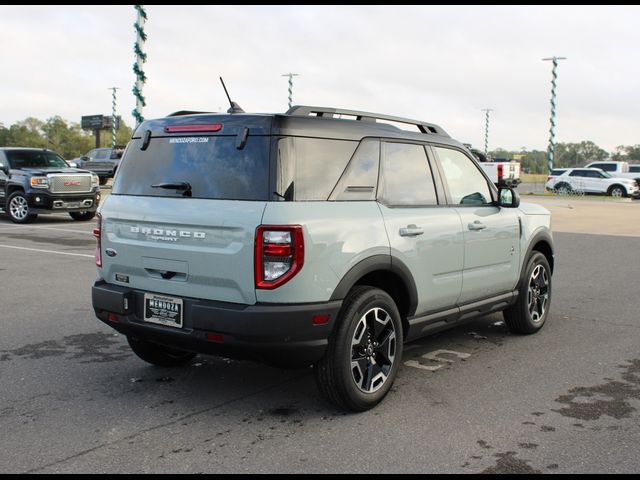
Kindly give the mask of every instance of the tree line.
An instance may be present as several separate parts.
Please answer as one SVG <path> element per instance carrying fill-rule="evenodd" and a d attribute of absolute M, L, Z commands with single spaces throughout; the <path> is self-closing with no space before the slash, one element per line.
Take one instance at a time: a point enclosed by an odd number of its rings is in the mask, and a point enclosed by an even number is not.
<path fill-rule="evenodd" d="M 44 121 L 30 117 L 6 127 L 0 122 L 0 147 L 16 147 L 47 148 L 56 152 L 66 159 L 76 158 L 96 147 L 94 132 L 82 130 L 79 123 L 71 122 L 65 120 L 59 116 L 54 116 Z M 121 120 L 116 135 L 116 145 L 126 145 L 132 136 L 132 129 Z M 112 140 L 111 131 L 103 130 L 100 136 L 100 147 L 111 147 Z"/>
<path fill-rule="evenodd" d="M 10 146 L 48 148 L 60 154 L 66 159 L 76 158 L 95 147 L 94 132 L 82 130 L 79 123 L 69 122 L 57 115 L 44 121 L 30 117 L 6 127 L 0 122 L 0 147 Z M 557 143 L 554 158 L 554 167 L 580 167 L 590 162 L 603 160 L 608 158 L 633 163 L 640 163 L 640 145 L 626 146 L 622 145 L 617 147 L 615 152 L 609 153 L 590 141 L 583 141 L 579 143 Z M 491 158 L 513 160 L 521 163 L 523 171 L 529 173 L 547 173 L 547 152 L 535 150 L 528 151 L 524 148 L 519 151 L 510 151 L 500 148 L 489 152 Z M 119 145 L 126 145 L 131 137 L 132 129 L 121 120 L 115 141 Z M 111 132 L 103 131 L 101 135 L 101 147 L 111 147 Z"/>
<path fill-rule="evenodd" d="M 579 143 L 560 143 L 556 144 L 554 155 L 554 167 L 561 168 L 581 167 L 591 162 L 600 161 L 607 159 L 618 161 L 626 161 L 630 163 L 640 163 L 640 145 L 626 146 L 622 145 L 617 147 L 615 152 L 609 153 L 591 141 L 583 141 Z M 523 172 L 538 174 L 547 173 L 547 152 L 535 150 L 529 151 L 523 148 L 519 151 L 509 151 L 499 148 L 489 153 L 490 157 L 518 161 L 521 165 Z"/>

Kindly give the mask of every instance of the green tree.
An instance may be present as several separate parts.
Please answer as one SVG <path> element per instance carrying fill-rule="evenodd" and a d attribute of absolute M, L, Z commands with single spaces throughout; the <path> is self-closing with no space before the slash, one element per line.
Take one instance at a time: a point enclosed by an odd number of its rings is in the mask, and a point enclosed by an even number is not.
<path fill-rule="evenodd" d="M 608 152 L 600 148 L 594 143 L 590 141 L 583 141 L 579 143 L 558 143 L 555 148 L 554 163 L 554 167 L 566 167 L 570 168 L 577 167 L 581 167 L 591 162 L 604 160 L 609 156 Z"/>
<path fill-rule="evenodd" d="M 547 163 L 546 152 L 534 150 L 530 152 L 525 152 L 525 158 L 521 161 L 522 169 L 530 173 L 537 174 L 547 173 Z"/>
<path fill-rule="evenodd" d="M 54 116 L 45 121 L 31 117 L 15 123 L 8 128 L 0 123 L 0 146 L 32 147 L 39 148 L 48 148 L 58 153 L 67 159 L 76 158 L 95 147 L 95 140 L 93 132 L 82 130 L 78 123 L 65 121 L 61 116 Z M 131 138 L 132 130 L 125 122 L 121 121 L 116 137 L 116 144 L 125 146 Z M 106 130 L 101 132 L 100 147 L 111 147 L 111 132 Z"/>
<path fill-rule="evenodd" d="M 621 145 L 616 148 L 616 152 L 612 155 L 612 159 L 618 161 L 627 161 L 631 163 L 640 163 L 640 145 L 627 146 Z"/>
<path fill-rule="evenodd" d="M 0 146 L 6 145 L 8 141 L 9 137 L 9 131 L 1 122 L 0 125 Z"/>

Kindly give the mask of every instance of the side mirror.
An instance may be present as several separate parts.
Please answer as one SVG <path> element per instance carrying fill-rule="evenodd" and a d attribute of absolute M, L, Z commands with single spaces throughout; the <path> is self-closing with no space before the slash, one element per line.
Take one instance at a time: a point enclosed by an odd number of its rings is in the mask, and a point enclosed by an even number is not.
<path fill-rule="evenodd" d="M 84 162 L 84 161 L 88 161 L 90 159 L 89 157 L 85 155 L 81 155 L 80 160 Z"/>
<path fill-rule="evenodd" d="M 515 189 L 508 187 L 500 187 L 498 194 L 498 206 L 506 208 L 515 208 L 519 207 L 520 203 L 520 199 L 519 195 Z"/>

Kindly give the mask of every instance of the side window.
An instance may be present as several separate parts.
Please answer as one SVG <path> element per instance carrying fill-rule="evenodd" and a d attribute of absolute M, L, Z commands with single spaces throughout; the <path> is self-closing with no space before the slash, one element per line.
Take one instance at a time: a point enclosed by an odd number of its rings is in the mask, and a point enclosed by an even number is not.
<path fill-rule="evenodd" d="M 376 200 L 376 189 L 378 181 L 380 143 L 378 139 L 364 139 L 361 142 L 331 195 L 329 200 L 348 201 Z"/>
<path fill-rule="evenodd" d="M 100 159 L 106 159 L 109 157 L 109 153 L 108 150 L 97 150 L 95 153 L 95 157 L 93 157 L 97 160 Z"/>
<path fill-rule="evenodd" d="M 424 147 L 420 145 L 386 142 L 383 144 L 382 169 L 379 197 L 386 204 L 394 206 L 413 206 L 438 205 L 437 198 L 433 177 Z"/>
<path fill-rule="evenodd" d="M 293 137 L 285 137 L 278 142 L 278 193 L 287 200 L 308 201 L 316 201 L 327 200 L 344 171 L 359 142 L 325 139 Z"/>
<path fill-rule="evenodd" d="M 437 153 L 451 197 L 452 204 L 488 204 L 492 203 L 492 198 L 490 189 L 486 179 L 478 169 L 472 160 L 462 153 L 458 151 L 446 148 L 438 147 L 433 147 Z"/>

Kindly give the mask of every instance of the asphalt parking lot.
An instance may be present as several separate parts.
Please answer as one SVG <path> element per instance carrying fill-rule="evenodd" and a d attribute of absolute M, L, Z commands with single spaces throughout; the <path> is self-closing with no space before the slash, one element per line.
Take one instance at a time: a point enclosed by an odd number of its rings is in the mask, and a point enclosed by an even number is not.
<path fill-rule="evenodd" d="M 43 215 L 32 225 L 15 225 L 0 216 L 0 446 L 0 472 L 5 473 L 484 473 L 632 473 L 640 470 L 640 326 L 636 301 L 640 296 L 637 263 L 640 251 L 640 203 L 534 197 L 552 211 L 556 258 L 551 316 L 540 334 L 525 337 L 508 334 L 499 313 L 406 346 L 403 366 L 392 392 L 380 406 L 362 414 L 345 414 L 326 404 L 318 394 L 310 370 L 287 371 L 225 358 L 198 357 L 185 368 L 158 368 L 147 365 L 131 353 L 124 338 L 93 317 L 89 290 L 95 278 L 93 222 L 75 222 L 65 215 Z"/>

